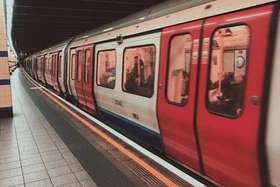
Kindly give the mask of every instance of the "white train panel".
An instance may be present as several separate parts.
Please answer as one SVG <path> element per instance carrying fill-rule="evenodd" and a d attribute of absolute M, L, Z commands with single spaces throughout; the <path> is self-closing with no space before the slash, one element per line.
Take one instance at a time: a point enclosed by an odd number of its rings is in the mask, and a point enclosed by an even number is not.
<path fill-rule="evenodd" d="M 109 89 L 101 85 L 103 81 L 97 80 L 94 81 L 99 82 L 101 86 L 95 85 L 95 88 L 94 88 L 98 106 L 107 110 L 115 113 L 120 116 L 130 120 L 147 128 L 155 132 L 159 133 L 158 123 L 156 117 L 156 107 L 157 85 L 158 69 L 160 41 L 160 33 L 156 33 L 123 40 L 122 44 L 118 45 L 117 42 L 113 42 L 102 44 L 96 46 L 95 62 L 97 62 L 95 66 L 96 71 L 98 68 L 98 52 L 103 51 L 109 50 L 116 49 L 117 54 L 116 59 L 116 80 L 114 89 Z M 125 49 L 130 49 L 130 47 L 132 52 L 136 46 L 153 46 L 155 50 L 155 56 L 153 57 L 155 61 L 154 68 L 154 75 L 155 79 L 154 81 L 153 88 L 154 92 L 147 97 L 140 93 L 133 93 L 126 90 L 124 81 L 125 77 L 125 73 L 129 67 L 125 68 L 123 63 L 127 60 L 134 60 L 124 56 Z M 127 54 L 132 57 L 136 54 Z M 143 76 L 147 79 L 148 75 Z M 96 77 L 94 77 L 98 79 L 98 72 Z M 143 58 L 143 63 L 146 61 Z M 144 64 L 145 67 L 149 65 Z M 124 70 L 124 73 L 121 71 Z M 125 57 L 126 59 L 122 59 Z"/>

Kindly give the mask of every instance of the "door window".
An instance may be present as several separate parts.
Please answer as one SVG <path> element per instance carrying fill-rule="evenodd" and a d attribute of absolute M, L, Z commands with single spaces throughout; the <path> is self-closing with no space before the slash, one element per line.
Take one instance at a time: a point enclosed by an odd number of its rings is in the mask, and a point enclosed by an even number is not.
<path fill-rule="evenodd" d="M 125 49 L 124 53 L 123 72 L 123 90 L 127 92 L 147 97 L 152 97 L 154 90 L 155 63 L 156 53 L 156 49 L 154 45 L 145 45 L 147 46 L 142 46 L 129 48 Z"/>
<path fill-rule="evenodd" d="M 184 105 L 187 101 L 189 96 L 189 83 L 190 73 L 192 45 L 192 35 L 190 34 L 183 34 L 179 35 L 173 36 L 170 42 L 169 57 L 168 65 L 167 90 L 167 98 L 169 102 L 176 104 Z"/>
<path fill-rule="evenodd" d="M 41 62 L 40 58 L 37 58 L 37 67 L 38 71 L 41 71 Z"/>
<path fill-rule="evenodd" d="M 90 50 L 86 50 L 85 53 L 85 67 L 84 82 L 87 83 L 88 83 L 90 79 L 90 67 L 91 69 L 90 64 L 91 56 L 91 52 Z"/>
<path fill-rule="evenodd" d="M 115 87 L 116 73 L 116 51 L 114 50 L 108 50 L 104 51 L 99 51 L 98 53 L 97 72 L 97 85 L 113 89 Z"/>
<path fill-rule="evenodd" d="M 244 81 L 246 77 L 246 68 L 248 63 L 247 56 L 248 49 L 250 40 L 250 31 L 248 26 L 242 25 L 238 25 L 240 26 L 235 26 L 217 29 L 213 34 L 211 40 L 212 47 L 211 48 L 211 56 L 210 69 L 208 79 L 207 102 L 207 107 L 209 111 L 217 114 L 226 116 L 231 117 L 237 117 L 241 115 L 244 107 L 244 94 L 245 88 Z"/>
<path fill-rule="evenodd" d="M 72 80 L 75 80 L 76 74 L 76 56 L 77 55 L 73 54 L 71 56 L 71 76 Z"/>
<path fill-rule="evenodd" d="M 58 56 L 59 56 L 58 63 L 58 76 L 61 77 L 62 77 L 62 66 L 61 68 L 62 64 L 62 60 L 61 51 Z"/>
<path fill-rule="evenodd" d="M 78 71 L 77 74 L 78 72 L 77 76 L 77 80 L 80 82 L 82 79 L 82 72 L 83 60 L 83 56 L 82 51 L 78 51 L 77 56 L 78 61 L 77 62 Z"/>
<path fill-rule="evenodd" d="M 52 57 L 49 57 L 49 74 L 53 73 L 52 72 L 52 70 L 53 62 Z"/>
<path fill-rule="evenodd" d="M 52 75 L 55 75 L 56 74 L 57 60 L 57 56 L 55 55 L 52 56 L 53 60 L 53 64 L 52 62 L 53 66 L 52 71 Z"/>
<path fill-rule="evenodd" d="M 48 58 L 45 58 L 45 74 L 48 73 Z"/>

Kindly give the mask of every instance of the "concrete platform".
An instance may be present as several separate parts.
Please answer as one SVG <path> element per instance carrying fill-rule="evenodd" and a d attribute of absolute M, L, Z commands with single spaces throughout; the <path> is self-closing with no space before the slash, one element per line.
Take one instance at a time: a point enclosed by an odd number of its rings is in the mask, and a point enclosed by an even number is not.
<path fill-rule="evenodd" d="M 10 186 L 35 187 L 42 186 L 46 187 L 59 186 L 97 186 L 56 132 L 37 107 L 19 81 L 19 74 L 15 72 L 11 78 L 13 107 L 14 118 L 0 118 L 0 186 L 3 187 Z"/>

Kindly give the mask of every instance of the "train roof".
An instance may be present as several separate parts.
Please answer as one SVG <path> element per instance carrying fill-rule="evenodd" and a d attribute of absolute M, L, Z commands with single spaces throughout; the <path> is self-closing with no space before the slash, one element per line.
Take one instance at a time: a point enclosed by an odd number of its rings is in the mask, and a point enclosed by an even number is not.
<path fill-rule="evenodd" d="M 127 26 L 136 24 L 149 20 L 166 15 L 172 13 L 188 8 L 194 7 L 200 5 L 210 2 L 214 1 L 216 0 L 170 0 L 163 3 L 154 6 L 126 17 L 123 18 L 116 21 L 85 32 L 80 34 L 75 37 L 75 40 L 79 40 L 81 38 L 85 38 L 85 36 L 89 37 L 93 35 L 95 35 L 106 32 L 116 30 L 120 28 L 127 27 Z"/>
<path fill-rule="evenodd" d="M 260 5 L 265 4 L 272 2 L 276 2 L 278 0 L 170 0 L 145 10 L 124 18 L 108 24 L 77 35 L 70 39 L 68 39 L 47 49 L 49 50 L 57 46 L 64 45 L 71 41 L 77 41 L 89 38 L 97 42 L 105 39 L 114 39 L 118 36 L 126 36 L 140 33 L 152 30 L 163 28 L 163 27 L 201 19 L 213 16 L 227 13 Z M 100 36 L 97 39 L 96 36 Z"/>
<path fill-rule="evenodd" d="M 145 10 L 111 23 L 97 28 L 86 32 L 76 36 L 74 40 L 78 40 L 88 38 L 100 34 L 113 32 L 125 27 L 131 26 L 135 26 L 140 27 L 142 23 L 145 23 L 152 20 L 155 24 L 150 25 L 146 27 L 146 31 L 154 30 L 159 29 L 167 25 L 170 25 L 170 21 L 164 21 L 164 18 L 173 16 L 172 14 L 180 12 L 186 12 L 184 13 L 192 12 L 189 14 L 187 19 L 180 19 L 181 16 L 177 16 L 179 19 L 174 20 L 173 25 L 204 18 L 235 11 L 264 4 L 271 2 L 278 1 L 276 0 L 218 0 L 170 0 Z M 146 32 L 142 29 L 139 29 L 139 31 L 135 31 L 135 33 L 129 33 L 132 34 L 136 34 L 142 32 Z M 111 36 L 113 39 L 117 35 Z"/>

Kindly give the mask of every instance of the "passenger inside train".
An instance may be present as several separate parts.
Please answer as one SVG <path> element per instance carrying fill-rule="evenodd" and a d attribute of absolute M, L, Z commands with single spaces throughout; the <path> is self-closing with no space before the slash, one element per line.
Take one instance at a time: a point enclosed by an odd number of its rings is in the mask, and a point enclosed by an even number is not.
<path fill-rule="evenodd" d="M 104 51 L 100 52 L 99 51 L 98 60 L 100 63 L 98 63 L 98 85 L 109 88 L 113 89 L 115 87 L 116 73 L 116 59 L 115 61 L 116 55 L 114 50 L 110 51 L 112 50 L 108 51 Z"/>
<path fill-rule="evenodd" d="M 109 88 L 114 88 L 115 84 L 116 75 L 116 71 L 114 67 L 111 71 L 111 75 L 108 77 L 107 82 Z"/>
<path fill-rule="evenodd" d="M 211 109 L 220 112 L 228 114 L 228 115 L 237 116 L 241 115 L 243 106 L 244 85 L 243 81 L 244 77 L 241 73 L 237 73 L 233 76 L 232 72 L 228 73 L 224 72 L 218 74 L 218 76 L 221 76 L 220 80 L 216 81 L 216 82 L 209 85 L 210 89 L 209 94 L 209 101 L 211 101 Z"/>
<path fill-rule="evenodd" d="M 155 50 L 154 46 L 145 46 L 145 47 L 126 49 L 125 55 L 127 60 L 125 62 L 124 67 L 126 70 L 126 74 L 124 77 L 124 90 L 131 93 L 147 97 L 151 97 L 153 95 L 154 83 L 154 70 L 155 62 L 154 56 Z"/>
<path fill-rule="evenodd" d="M 219 29 L 214 33 L 212 40 L 212 60 L 210 66 L 210 75 L 208 83 L 208 107 L 209 111 L 222 115 L 235 118 L 241 116 L 243 109 L 243 96 L 245 91 L 244 88 L 244 79 L 246 72 L 246 59 L 247 51 L 249 43 L 249 32 L 248 27 L 242 25 Z"/>
<path fill-rule="evenodd" d="M 182 74 L 183 77 L 182 82 L 183 86 L 182 84 L 182 92 L 181 96 L 182 96 L 181 104 L 185 104 L 187 101 L 189 90 L 189 73 L 186 72 L 188 71 L 183 71 Z"/>

